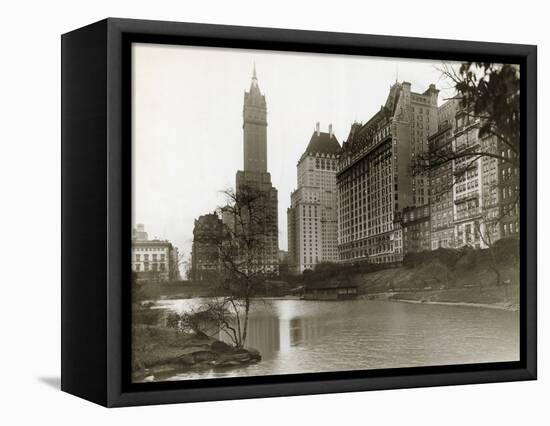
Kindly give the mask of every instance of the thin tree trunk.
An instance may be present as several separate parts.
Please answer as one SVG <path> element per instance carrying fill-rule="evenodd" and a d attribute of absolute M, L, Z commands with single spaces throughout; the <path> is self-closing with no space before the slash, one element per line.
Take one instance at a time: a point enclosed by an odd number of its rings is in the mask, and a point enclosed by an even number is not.
<path fill-rule="evenodd" d="M 493 248 L 491 246 L 489 249 L 491 254 L 491 258 L 493 266 L 493 269 L 497 277 L 496 285 L 498 288 L 501 284 L 501 276 L 497 263 Z"/>
<path fill-rule="evenodd" d="M 249 297 L 247 296 L 245 304 L 245 313 L 243 329 L 242 342 L 242 348 L 245 345 L 247 336 L 247 331 L 249 315 L 250 303 Z"/>
<path fill-rule="evenodd" d="M 230 302 L 232 306 L 235 313 L 236 320 L 237 324 L 237 335 L 238 339 L 236 343 L 237 348 L 242 346 L 242 334 L 240 318 L 238 308 L 235 303 L 234 300 L 230 300 Z"/>

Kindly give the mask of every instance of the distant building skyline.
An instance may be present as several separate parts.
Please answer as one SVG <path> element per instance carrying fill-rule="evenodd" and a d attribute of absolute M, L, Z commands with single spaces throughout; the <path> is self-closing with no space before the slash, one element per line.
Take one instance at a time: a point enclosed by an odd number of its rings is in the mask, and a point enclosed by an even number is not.
<path fill-rule="evenodd" d="M 226 203 L 221 191 L 234 185 L 235 170 L 240 168 L 243 160 L 242 141 L 242 96 L 254 64 L 269 106 L 269 124 L 265 133 L 270 143 L 266 150 L 273 186 L 278 188 L 278 246 L 283 250 L 287 248 L 286 202 L 296 184 L 292 170 L 303 149 L 303 141 L 310 136 L 314 122 L 333 123 L 333 132 L 342 139 L 354 121 L 364 120 L 379 108 L 398 66 L 400 76 L 405 76 L 417 86 L 439 78 L 438 61 L 372 58 L 351 56 L 196 47 L 134 44 L 133 49 L 133 123 L 133 224 L 140 222 L 147 223 L 149 234 L 170 240 L 187 256 L 191 250 L 193 221 L 199 216 Z"/>

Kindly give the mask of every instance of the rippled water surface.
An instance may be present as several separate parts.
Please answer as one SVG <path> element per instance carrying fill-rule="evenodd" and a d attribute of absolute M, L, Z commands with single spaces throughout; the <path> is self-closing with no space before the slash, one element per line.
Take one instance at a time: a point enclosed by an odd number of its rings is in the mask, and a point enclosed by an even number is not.
<path fill-rule="evenodd" d="M 302 373 L 349 370 L 510 361 L 519 360 L 519 316 L 517 312 L 471 307 L 419 304 L 364 300 L 332 302 L 292 300 L 270 300 L 255 304 L 251 316 L 247 346 L 257 348 L 261 353 L 263 358 L 260 363 L 246 367 L 178 374 L 168 378 L 174 380 L 223 377 Z M 187 300 L 160 301 L 162 307 L 182 313 L 199 300 Z"/>

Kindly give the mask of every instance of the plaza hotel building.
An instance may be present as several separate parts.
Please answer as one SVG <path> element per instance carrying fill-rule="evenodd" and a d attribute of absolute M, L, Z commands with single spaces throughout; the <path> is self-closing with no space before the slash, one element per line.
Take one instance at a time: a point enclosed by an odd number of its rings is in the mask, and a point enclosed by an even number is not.
<path fill-rule="evenodd" d="M 340 261 L 351 263 L 365 261 L 376 263 L 389 263 L 400 262 L 403 258 L 403 244 L 402 213 L 404 208 L 420 207 L 429 203 L 429 176 L 413 174 L 412 167 L 418 155 L 428 151 L 428 137 L 438 129 L 438 91 L 433 83 L 424 93 L 412 92 L 410 82 L 395 83 L 390 89 L 386 102 L 375 115 L 364 124 L 354 123 L 340 153 L 336 178 L 338 218 L 338 248 Z"/>

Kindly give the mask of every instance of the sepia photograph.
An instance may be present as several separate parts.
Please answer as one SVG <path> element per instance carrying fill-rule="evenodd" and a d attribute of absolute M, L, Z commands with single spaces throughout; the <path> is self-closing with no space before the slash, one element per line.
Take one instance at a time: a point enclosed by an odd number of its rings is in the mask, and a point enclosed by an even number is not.
<path fill-rule="evenodd" d="M 520 179 L 520 66 L 515 64 L 412 59 L 145 43 L 131 43 L 131 133 L 132 205 L 131 278 L 131 331 L 132 381 L 136 383 L 508 362 L 520 360 Z"/>

